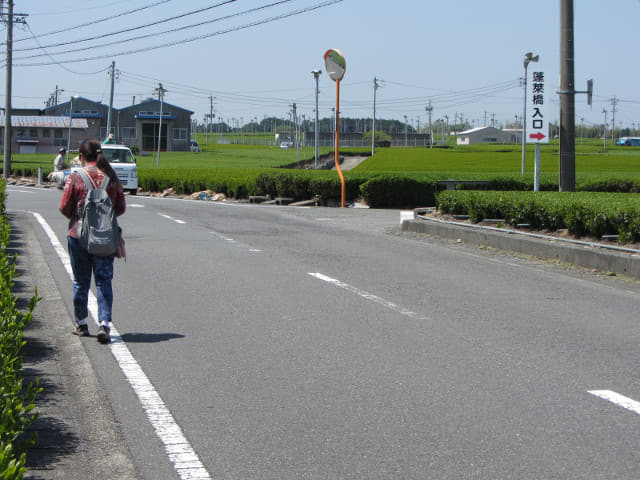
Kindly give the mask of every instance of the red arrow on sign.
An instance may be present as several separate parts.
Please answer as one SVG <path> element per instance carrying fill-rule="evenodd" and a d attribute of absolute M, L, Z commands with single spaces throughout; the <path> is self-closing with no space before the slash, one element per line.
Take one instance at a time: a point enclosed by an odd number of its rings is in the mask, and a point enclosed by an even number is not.
<path fill-rule="evenodd" d="M 533 139 L 540 141 L 541 140 L 547 136 L 545 135 L 540 132 L 536 132 L 529 135 L 530 138 Z"/>

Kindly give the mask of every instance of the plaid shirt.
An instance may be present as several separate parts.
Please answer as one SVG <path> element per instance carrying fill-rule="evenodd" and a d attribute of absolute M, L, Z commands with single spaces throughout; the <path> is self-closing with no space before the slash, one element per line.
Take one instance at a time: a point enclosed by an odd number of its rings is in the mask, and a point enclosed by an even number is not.
<path fill-rule="evenodd" d="M 60 212 L 69 219 L 68 236 L 77 238 L 77 224 L 82 212 L 85 200 L 88 190 L 82 178 L 79 173 L 73 172 L 67 179 L 59 207 Z M 123 190 L 119 181 L 115 182 L 111 181 L 107 187 L 107 192 L 111 200 L 117 217 L 125 213 L 126 205 Z M 88 174 L 94 185 L 100 187 L 104 178 L 104 173 L 96 167 L 95 162 L 90 162 L 83 167 Z"/>

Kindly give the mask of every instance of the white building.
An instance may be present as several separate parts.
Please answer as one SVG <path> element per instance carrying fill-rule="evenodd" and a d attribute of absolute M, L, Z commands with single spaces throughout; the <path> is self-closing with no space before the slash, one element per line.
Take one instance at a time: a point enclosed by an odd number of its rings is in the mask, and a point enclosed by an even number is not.
<path fill-rule="evenodd" d="M 522 129 L 508 129 L 502 130 L 492 127 L 477 127 L 477 128 L 457 133 L 457 145 L 467 145 L 479 143 L 521 143 L 522 133 Z"/>

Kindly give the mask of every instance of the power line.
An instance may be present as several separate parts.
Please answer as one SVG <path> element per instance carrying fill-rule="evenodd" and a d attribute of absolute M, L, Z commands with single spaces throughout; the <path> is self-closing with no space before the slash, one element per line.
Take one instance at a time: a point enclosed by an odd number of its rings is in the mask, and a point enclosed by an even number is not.
<path fill-rule="evenodd" d="M 151 46 L 113 53 L 88 57 L 64 60 L 60 60 L 56 62 L 50 62 L 28 63 L 16 64 L 16 66 L 44 66 L 56 64 L 82 62 L 127 55 L 159 49 L 191 42 L 225 34 L 257 26 L 309 12 L 344 1 L 345 0 L 327 0 L 327 1 L 304 8 L 259 20 L 235 27 L 232 27 L 214 32 L 184 39 Z M 111 44 L 106 44 L 89 48 L 92 50 Z M 202 23 L 211 23 L 219 20 L 217 19 L 211 21 Z M 283 3 L 290 0 L 284 0 L 276 3 Z M 22 60 L 33 57 L 21 57 Z M 132 39 L 130 39 L 118 43 L 128 42 Z M 71 52 L 62 52 L 57 54 L 63 54 Z M 182 30 L 185 28 L 181 28 L 177 30 Z"/>
<path fill-rule="evenodd" d="M 150 23 L 113 32 L 89 37 L 79 40 L 70 41 L 40 46 L 39 48 L 52 48 L 81 43 L 104 38 L 143 29 L 172 21 L 219 7 L 236 1 L 238 0 L 227 0 L 220 3 L 207 7 Z M 122 43 L 141 38 L 182 30 L 186 28 L 192 28 L 192 25 L 150 35 L 139 37 L 135 37 L 128 39 L 102 45 L 103 46 L 110 46 L 118 43 Z M 79 51 L 96 48 L 100 48 L 102 46 L 93 46 L 85 48 L 63 52 L 64 54 Z M 24 48 L 22 49 L 14 49 L 14 51 L 29 51 L 38 50 L 38 48 Z M 35 55 L 27 57 L 19 57 L 22 59 L 39 57 L 43 55 Z"/>
<path fill-rule="evenodd" d="M 38 36 L 40 38 L 53 35 L 60 33 L 68 33 L 68 32 L 76 29 L 94 25 L 117 18 L 128 15 L 163 4 L 173 0 L 162 0 L 155 3 L 120 13 L 89 22 L 55 31 L 42 34 Z M 14 40 L 14 43 L 29 40 L 29 38 L 20 39 Z M 6 42 L 2 42 L 0 45 L 6 45 Z"/>

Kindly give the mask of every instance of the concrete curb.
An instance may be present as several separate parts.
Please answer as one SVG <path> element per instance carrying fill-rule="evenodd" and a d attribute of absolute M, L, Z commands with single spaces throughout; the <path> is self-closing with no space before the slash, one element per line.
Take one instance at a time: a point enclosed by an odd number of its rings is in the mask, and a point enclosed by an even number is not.
<path fill-rule="evenodd" d="M 573 264 L 578 266 L 640 278 L 640 252 L 636 253 L 619 250 L 611 250 L 594 243 L 577 244 L 563 241 L 554 237 L 545 237 L 541 235 L 535 237 L 507 230 L 451 222 L 423 217 L 418 217 L 411 220 L 403 220 L 402 225 L 403 231 L 433 235 L 444 238 L 459 239 L 472 244 L 490 246 L 499 249 L 522 253 Z"/>

